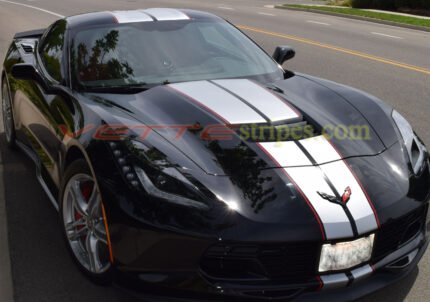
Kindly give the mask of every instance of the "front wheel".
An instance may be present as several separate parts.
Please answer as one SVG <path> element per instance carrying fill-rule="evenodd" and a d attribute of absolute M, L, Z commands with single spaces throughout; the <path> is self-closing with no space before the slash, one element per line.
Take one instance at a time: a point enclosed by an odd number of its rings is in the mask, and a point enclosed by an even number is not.
<path fill-rule="evenodd" d="M 83 273 L 93 281 L 98 284 L 107 284 L 111 282 L 112 268 L 110 260 L 107 231 L 105 227 L 105 218 L 101 195 L 98 190 L 97 186 L 88 166 L 84 160 L 77 160 L 67 168 L 62 185 L 60 196 L 60 217 L 62 224 L 67 245 L 75 261 Z"/>

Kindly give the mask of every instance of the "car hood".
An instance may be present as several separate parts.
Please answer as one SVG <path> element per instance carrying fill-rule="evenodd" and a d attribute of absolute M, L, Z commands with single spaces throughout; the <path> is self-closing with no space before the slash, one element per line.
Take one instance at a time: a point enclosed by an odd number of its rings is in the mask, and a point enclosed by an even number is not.
<path fill-rule="evenodd" d="M 159 86 L 137 94 L 124 95 L 102 94 L 91 94 L 91 98 L 105 101 L 115 105 L 141 124 L 132 126 L 143 141 L 151 141 L 151 135 L 159 135 L 168 140 L 171 146 L 188 157 L 208 174 L 219 175 L 231 175 L 234 162 L 242 157 L 256 164 L 255 169 L 263 169 L 281 167 L 314 165 L 315 162 L 300 159 L 293 154 L 286 160 L 274 160 L 263 146 L 286 144 L 291 145 L 303 136 L 295 137 L 293 133 L 281 132 L 271 132 L 264 128 L 273 125 L 277 129 L 293 125 L 299 129 L 310 126 L 314 132 L 311 136 L 324 139 L 311 139 L 304 140 L 309 148 L 317 149 L 327 147 L 327 141 L 322 134 L 326 134 L 332 146 L 337 152 L 331 156 L 320 156 L 318 163 L 321 164 L 335 160 L 353 157 L 377 155 L 386 149 L 378 134 L 362 113 L 337 92 L 315 81 L 299 76 L 276 83 L 280 89 L 270 89 L 250 80 L 240 79 L 213 81 L 201 81 Z M 151 126 L 151 134 L 143 130 Z M 286 151 L 293 152 L 287 147 Z"/>
<path fill-rule="evenodd" d="M 159 86 L 137 94 L 92 94 L 86 96 L 99 103 L 92 105 L 106 123 L 130 126 L 143 143 L 165 154 L 168 161 L 176 164 L 183 174 L 189 176 L 214 197 L 213 208 L 207 213 L 198 215 L 186 208 L 178 213 L 177 229 L 188 229 L 190 221 L 203 233 L 211 232 L 224 239 L 252 241 L 265 240 L 283 241 L 288 240 L 329 240 L 358 237 L 373 231 L 382 224 L 414 207 L 421 196 L 416 197 L 408 178 L 409 173 L 401 145 L 396 141 L 390 145 L 379 137 L 381 133 L 389 134 L 394 131 L 386 110 L 365 96 L 334 84 L 303 76 L 294 76 L 289 79 L 271 84 L 274 90 L 248 80 L 202 81 Z M 246 136 L 242 130 L 250 125 L 268 125 L 267 119 L 276 126 L 295 124 L 312 125 L 315 132 L 310 137 L 298 140 L 286 138 L 279 141 L 267 139 L 255 140 Z M 350 125 L 367 127 L 368 137 L 357 139 L 335 137 L 328 139 L 320 132 L 326 125 L 337 126 L 347 130 Z M 219 138 L 205 139 L 203 134 L 208 127 L 206 134 L 217 134 Z M 362 113 L 370 108 L 376 112 L 368 116 Z M 375 131 L 375 121 L 385 132 Z M 234 131 L 218 127 L 227 123 Z M 418 182 L 429 182 L 427 175 Z M 150 136 L 145 130 L 152 129 Z"/>

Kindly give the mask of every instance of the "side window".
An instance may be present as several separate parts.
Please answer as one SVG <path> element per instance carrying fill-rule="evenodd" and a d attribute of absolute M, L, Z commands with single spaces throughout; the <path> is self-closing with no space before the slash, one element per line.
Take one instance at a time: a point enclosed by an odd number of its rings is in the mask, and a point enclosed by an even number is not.
<path fill-rule="evenodd" d="M 43 62 L 43 64 L 46 70 L 52 78 L 59 82 L 63 80 L 64 76 L 64 72 L 62 64 L 63 52 L 63 48 L 65 36 L 66 26 L 66 21 L 62 20 L 53 25 L 53 26 L 44 38 L 40 46 L 39 51 L 40 56 Z"/>

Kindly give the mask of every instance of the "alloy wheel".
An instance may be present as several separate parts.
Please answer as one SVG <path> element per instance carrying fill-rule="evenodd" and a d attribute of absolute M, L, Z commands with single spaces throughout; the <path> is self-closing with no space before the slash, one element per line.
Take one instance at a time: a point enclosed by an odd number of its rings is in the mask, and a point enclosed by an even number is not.
<path fill-rule="evenodd" d="M 94 274 L 101 274 L 107 271 L 110 267 L 109 254 L 107 238 L 103 215 L 101 198 L 94 181 L 88 174 L 76 174 L 69 179 L 64 191 L 62 212 L 66 236 L 72 250 L 77 259 L 85 269 Z"/>

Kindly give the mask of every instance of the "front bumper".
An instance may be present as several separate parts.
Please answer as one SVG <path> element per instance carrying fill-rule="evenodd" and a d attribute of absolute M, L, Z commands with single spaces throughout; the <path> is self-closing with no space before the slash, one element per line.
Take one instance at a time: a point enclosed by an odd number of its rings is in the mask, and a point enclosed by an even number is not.
<path fill-rule="evenodd" d="M 372 262 L 354 269 L 350 272 L 324 275 L 302 283 L 268 280 L 262 281 L 214 279 L 206 274 L 200 269 L 195 271 L 166 264 L 170 271 L 159 272 L 151 271 L 142 272 L 119 267 L 117 283 L 122 289 L 127 289 L 136 295 L 144 297 L 147 301 L 152 296 L 154 301 L 159 301 L 161 294 L 163 302 L 173 298 L 173 301 L 187 301 L 191 299 L 197 301 L 241 301 L 264 300 L 289 301 L 350 301 L 368 295 L 400 280 L 413 271 L 426 250 L 429 242 L 430 219 L 428 214 L 423 217 L 423 223 L 419 231 L 395 250 Z M 176 253 L 189 247 L 192 251 L 191 241 L 175 250 L 171 247 L 172 258 L 177 257 Z"/>
<path fill-rule="evenodd" d="M 294 301 L 353 301 L 367 295 L 382 289 L 404 278 L 412 272 L 424 254 L 429 244 L 429 238 L 425 237 L 424 233 L 420 233 L 417 237 L 401 248 L 386 257 L 371 267 L 370 270 L 365 269 L 361 270 L 364 273 L 356 277 L 353 282 L 347 285 L 339 283 L 329 284 L 319 292 L 309 293 L 297 297 Z"/>

